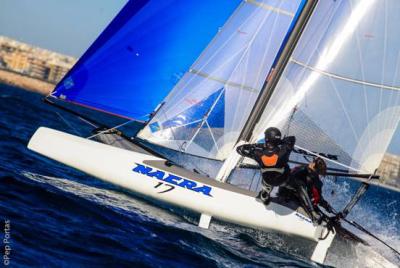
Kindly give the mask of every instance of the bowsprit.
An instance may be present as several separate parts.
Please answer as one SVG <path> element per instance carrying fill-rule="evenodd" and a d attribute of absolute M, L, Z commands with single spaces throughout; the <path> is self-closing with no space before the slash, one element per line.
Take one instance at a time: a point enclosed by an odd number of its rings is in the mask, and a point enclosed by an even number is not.
<path fill-rule="evenodd" d="M 199 185 L 197 182 L 168 173 L 162 170 L 154 169 L 151 167 L 136 163 L 134 164 L 138 165 L 134 168 L 132 170 L 137 173 L 143 174 L 149 177 L 158 179 L 158 180 L 178 186 L 187 189 L 203 194 L 207 196 L 212 197 L 211 193 L 212 189 L 210 186 L 203 185 Z"/>

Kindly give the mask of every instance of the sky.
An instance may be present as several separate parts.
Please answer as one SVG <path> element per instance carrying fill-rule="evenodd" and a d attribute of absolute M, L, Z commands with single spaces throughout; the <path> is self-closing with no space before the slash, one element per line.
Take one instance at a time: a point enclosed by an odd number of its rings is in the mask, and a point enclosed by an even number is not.
<path fill-rule="evenodd" d="M 17 40 L 75 57 L 80 57 L 106 26 L 124 5 L 129 0 L 0 0 L 0 35 L 8 36 Z M 388 152 L 400 155 L 400 129 L 399 126 L 389 147 Z"/>
<path fill-rule="evenodd" d="M 79 57 L 102 31 L 128 0 L 0 0 L 0 35 L 8 36 L 17 40 L 75 57 Z"/>

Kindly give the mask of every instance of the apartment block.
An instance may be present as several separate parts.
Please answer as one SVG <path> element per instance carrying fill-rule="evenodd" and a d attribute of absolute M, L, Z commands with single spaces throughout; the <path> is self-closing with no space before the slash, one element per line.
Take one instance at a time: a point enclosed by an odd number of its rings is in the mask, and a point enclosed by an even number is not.
<path fill-rule="evenodd" d="M 385 154 L 381 163 L 378 169 L 378 170 L 377 174 L 380 175 L 383 181 L 392 184 L 400 184 L 400 156 L 391 154 Z"/>
<path fill-rule="evenodd" d="M 46 81 L 54 84 L 58 83 L 76 62 L 74 58 L 50 51 L 19 42 L 6 37 L 0 36 L 0 68 L 15 72 L 34 78 Z"/>

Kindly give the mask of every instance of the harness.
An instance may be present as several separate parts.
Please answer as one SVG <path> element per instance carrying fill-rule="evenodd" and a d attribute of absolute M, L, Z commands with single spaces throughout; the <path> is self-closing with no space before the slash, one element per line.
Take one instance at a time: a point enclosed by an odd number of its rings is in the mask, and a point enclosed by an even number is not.
<path fill-rule="evenodd" d="M 263 173 L 268 172 L 276 172 L 282 174 L 286 173 L 285 172 L 285 168 L 284 167 L 282 168 L 261 168 L 261 172 Z"/>

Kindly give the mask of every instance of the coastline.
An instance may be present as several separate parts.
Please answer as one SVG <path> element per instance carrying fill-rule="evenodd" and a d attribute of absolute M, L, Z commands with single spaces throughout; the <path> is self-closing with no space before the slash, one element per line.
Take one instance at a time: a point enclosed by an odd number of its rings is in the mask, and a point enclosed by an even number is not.
<path fill-rule="evenodd" d="M 22 75 L 2 69 L 0 69 L 0 82 L 11 86 L 15 86 L 24 89 L 44 95 L 47 95 L 54 89 L 55 85 L 41 80 Z"/>

